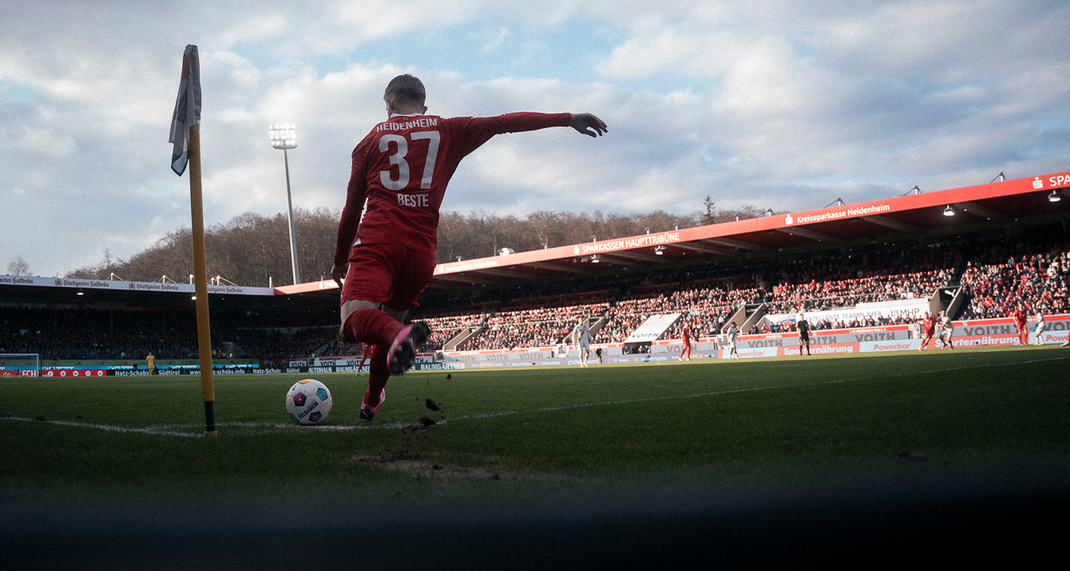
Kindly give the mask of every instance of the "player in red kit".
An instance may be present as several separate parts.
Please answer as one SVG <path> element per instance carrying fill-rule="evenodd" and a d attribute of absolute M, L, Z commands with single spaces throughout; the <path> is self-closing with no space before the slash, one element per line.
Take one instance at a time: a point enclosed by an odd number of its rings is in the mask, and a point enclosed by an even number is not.
<path fill-rule="evenodd" d="M 683 360 L 686 352 L 686 360 L 691 360 L 691 352 L 692 348 L 691 341 L 691 335 L 689 329 L 685 326 L 682 330 L 681 336 L 682 346 L 681 351 L 679 356 L 679 360 Z"/>
<path fill-rule="evenodd" d="M 921 322 L 923 333 L 923 339 L 920 347 L 918 348 L 920 353 L 934 337 L 937 323 L 937 317 L 926 312 Z"/>
<path fill-rule="evenodd" d="M 366 362 L 370 356 L 372 348 L 372 346 L 363 342 L 361 345 L 361 358 L 360 362 L 356 371 L 356 376 L 360 376 Z"/>
<path fill-rule="evenodd" d="M 1028 336 L 1027 313 L 1023 304 L 1019 302 L 1013 314 L 1016 328 L 1021 346 L 1028 346 Z"/>
<path fill-rule="evenodd" d="M 424 85 L 416 77 L 405 74 L 392 79 L 383 94 L 389 119 L 376 125 L 353 151 L 351 177 L 338 231 L 332 277 L 342 288 L 340 337 L 347 342 L 364 342 L 372 345 L 368 385 L 362 404 L 360 418 L 371 421 L 383 402 L 388 377 L 403 373 L 412 366 L 417 348 L 427 339 L 430 331 L 424 322 L 403 325 L 407 312 L 418 306 L 419 295 L 430 282 L 434 270 L 439 208 L 448 183 L 462 159 L 496 135 L 555 127 L 569 127 L 594 138 L 607 132 L 606 123 L 591 114 L 566 114 L 516 113 L 484 118 L 460 117 L 450 119 L 426 114 Z"/>

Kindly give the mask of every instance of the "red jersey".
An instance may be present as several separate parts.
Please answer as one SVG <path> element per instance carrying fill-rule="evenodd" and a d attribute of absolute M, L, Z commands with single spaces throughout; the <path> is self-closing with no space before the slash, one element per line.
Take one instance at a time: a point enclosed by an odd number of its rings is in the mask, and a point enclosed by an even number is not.
<path fill-rule="evenodd" d="M 339 225 L 334 264 L 345 265 L 357 238 L 362 243 L 393 243 L 434 256 L 437 244 L 437 229 L 440 205 L 448 183 L 462 159 L 497 134 L 520 132 L 570 124 L 571 114 L 513 113 L 494 117 L 476 118 L 468 117 L 446 118 L 428 115 L 396 115 L 374 127 L 353 151 L 351 176 L 346 202 Z M 362 222 L 360 216 L 367 202 L 367 209 Z"/>
<path fill-rule="evenodd" d="M 1019 308 L 1015 310 L 1013 315 L 1017 325 L 1021 327 L 1025 325 L 1027 320 L 1027 315 L 1024 310 Z"/>

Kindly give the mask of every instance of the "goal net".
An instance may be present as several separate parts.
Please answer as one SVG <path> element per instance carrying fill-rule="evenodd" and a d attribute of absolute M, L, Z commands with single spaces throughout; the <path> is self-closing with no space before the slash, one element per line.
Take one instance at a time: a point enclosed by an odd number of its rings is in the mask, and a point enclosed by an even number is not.
<path fill-rule="evenodd" d="M 16 376 L 39 377 L 41 371 L 39 354 L 21 353 L 0 353 L 0 377 L 9 376 Z"/>

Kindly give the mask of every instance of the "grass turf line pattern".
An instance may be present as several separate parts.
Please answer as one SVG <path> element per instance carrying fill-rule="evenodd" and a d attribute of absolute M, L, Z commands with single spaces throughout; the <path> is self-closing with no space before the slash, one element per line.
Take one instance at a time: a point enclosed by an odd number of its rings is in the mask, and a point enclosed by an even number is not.
<path fill-rule="evenodd" d="M 496 418 L 526 414 L 535 414 L 607 406 L 616 406 L 675 400 L 682 400 L 722 395 L 795 388 L 800 388 L 911 376 L 918 376 L 981 369 L 1024 365 L 1068 360 L 1070 357 L 1053 357 L 1049 358 L 1009 362 L 979 364 L 961 367 L 948 367 L 936 369 L 906 371 L 898 373 L 884 373 L 858 377 L 797 384 L 782 384 L 710 391 L 680 395 L 667 395 L 655 397 L 592 402 L 550 407 L 501 411 L 457 416 L 449 415 L 438 421 L 437 425 L 445 425 L 451 422 Z M 371 430 L 397 430 L 412 426 L 412 423 L 361 423 L 353 425 L 323 425 L 301 426 L 291 423 L 224 422 L 216 424 L 217 428 L 246 429 L 224 434 L 239 436 L 263 435 L 280 431 L 305 431 L 309 432 Z M 139 434 L 185 438 L 201 438 L 205 435 L 198 425 L 186 424 L 139 427 L 128 427 L 96 423 L 42 419 L 13 416 L 0 416 L 0 420 L 31 422 L 66 427 L 93 429 L 108 432 Z"/>

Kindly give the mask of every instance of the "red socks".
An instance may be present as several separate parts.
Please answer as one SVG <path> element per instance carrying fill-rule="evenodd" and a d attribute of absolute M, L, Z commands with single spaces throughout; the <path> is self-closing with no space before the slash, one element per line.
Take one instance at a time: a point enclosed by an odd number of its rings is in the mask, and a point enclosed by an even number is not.
<path fill-rule="evenodd" d="M 365 394 L 364 401 L 369 407 L 373 407 L 378 406 L 382 392 L 385 387 L 390 376 L 389 370 L 387 366 L 386 357 L 389 349 L 389 345 L 375 345 L 372 349 L 368 380 L 369 387 Z"/>
<path fill-rule="evenodd" d="M 371 346 L 368 381 L 369 386 L 363 402 L 370 407 L 378 406 L 382 392 L 390 376 L 390 372 L 387 366 L 387 354 L 392 343 L 404 326 L 381 310 L 368 308 L 353 312 L 346 320 L 343 330 L 345 341 L 350 342 L 360 341 Z"/>
<path fill-rule="evenodd" d="M 404 326 L 381 310 L 369 308 L 356 311 L 349 315 L 344 325 L 344 340 L 351 343 L 357 341 L 374 345 L 385 345 L 387 349 Z M 374 350 L 372 367 L 374 367 Z"/>

